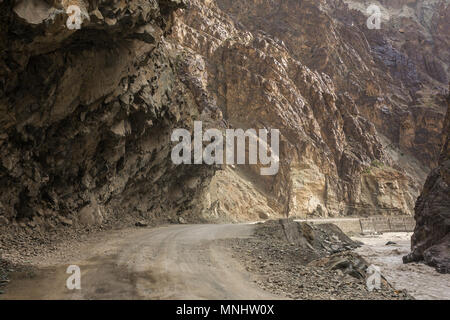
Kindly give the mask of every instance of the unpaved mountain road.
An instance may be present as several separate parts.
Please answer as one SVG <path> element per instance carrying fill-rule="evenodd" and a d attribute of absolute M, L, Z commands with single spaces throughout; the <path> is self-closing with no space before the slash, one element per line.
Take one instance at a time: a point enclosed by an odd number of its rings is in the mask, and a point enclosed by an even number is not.
<path fill-rule="evenodd" d="M 248 273 L 239 262 L 232 257 L 232 252 L 215 240 L 231 238 L 249 238 L 252 234 L 255 226 L 248 224 L 238 225 L 177 225 L 154 228 L 134 229 L 111 233 L 109 237 L 98 242 L 84 245 L 74 254 L 69 253 L 62 259 L 49 259 L 40 265 L 32 275 L 26 272 L 13 274 L 11 282 L 0 299 L 256 299 L 279 299 L 284 297 L 274 295 L 257 287 L 252 280 L 254 276 Z M 78 265 L 81 270 L 81 290 L 67 290 L 66 281 L 69 276 L 66 272 L 68 265 Z"/>

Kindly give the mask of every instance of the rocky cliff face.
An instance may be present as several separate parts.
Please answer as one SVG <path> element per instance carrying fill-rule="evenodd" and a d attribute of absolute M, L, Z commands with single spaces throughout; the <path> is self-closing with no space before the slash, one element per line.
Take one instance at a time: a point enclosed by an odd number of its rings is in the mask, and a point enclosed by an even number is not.
<path fill-rule="evenodd" d="M 0 225 L 18 222 L 22 226 L 47 230 L 59 225 L 93 225 L 123 217 L 136 217 L 153 219 L 157 221 L 177 221 L 181 218 L 188 219 L 193 208 L 201 212 L 203 198 L 198 196 L 213 174 L 215 168 L 207 166 L 181 167 L 173 165 L 170 156 L 172 146 L 170 136 L 174 128 L 191 128 L 194 119 L 211 120 L 211 111 L 197 102 L 197 92 L 189 90 L 190 77 L 183 77 L 182 71 L 185 64 L 173 59 L 165 39 L 173 23 L 171 16 L 173 11 L 186 5 L 182 0 L 86 1 L 7 1 L 0 1 L 1 20 L 0 25 Z M 70 17 L 64 12 L 73 4 L 80 6 L 83 22 L 80 30 L 69 30 L 65 23 Z"/>
<path fill-rule="evenodd" d="M 125 216 L 150 218 L 158 221 L 258 219 L 281 215 L 316 216 L 395 214 L 410 214 L 429 168 L 437 164 L 436 155 L 440 149 L 444 109 L 444 94 L 449 76 L 448 0 L 379 1 L 384 13 L 381 30 L 369 30 L 366 25 L 366 1 L 304 0 L 263 1 L 245 0 L 134 0 L 130 1 L 88 0 L 1 0 L 0 8 L 0 224 L 18 221 L 22 226 L 51 228 L 56 224 L 90 225 Z M 192 129 L 194 120 L 202 120 L 205 127 L 226 128 L 275 128 L 281 131 L 280 173 L 275 176 L 260 176 L 257 166 L 223 166 L 219 172 L 212 166 L 175 166 L 170 160 L 170 134 L 174 128 Z M 66 13 L 71 5 L 79 6 L 82 23 L 80 30 L 70 30 L 65 22 L 74 20 Z"/>
<path fill-rule="evenodd" d="M 435 165 L 439 148 L 444 110 L 443 95 L 448 77 L 449 38 L 443 30 L 447 27 L 448 1 L 392 1 L 379 3 L 384 12 L 381 30 L 369 30 L 366 25 L 366 1 L 287 0 L 283 1 L 195 1 L 191 2 L 187 10 L 177 11 L 172 39 L 192 58 L 201 61 L 204 87 L 221 109 L 230 127 L 251 128 L 279 128 L 282 134 L 280 174 L 272 178 L 257 177 L 254 168 L 236 168 L 233 173 L 222 172 L 212 183 L 215 190 L 228 190 L 225 196 L 215 195 L 215 210 L 223 215 L 239 209 L 253 218 L 258 216 L 261 211 L 295 215 L 333 216 L 337 215 L 410 214 L 429 167 Z M 237 176 L 252 182 L 260 200 L 254 201 L 238 196 L 230 201 L 230 194 L 242 194 L 242 188 L 233 187 Z"/>
<path fill-rule="evenodd" d="M 412 252 L 403 258 L 404 262 L 410 262 L 423 260 L 428 264 L 435 267 L 439 272 L 446 273 L 450 273 L 450 94 L 447 99 L 449 106 L 445 122 L 444 132 L 444 144 L 440 158 L 438 167 L 432 171 L 428 177 L 423 190 L 416 203 L 415 212 L 416 227 L 411 242 Z"/>

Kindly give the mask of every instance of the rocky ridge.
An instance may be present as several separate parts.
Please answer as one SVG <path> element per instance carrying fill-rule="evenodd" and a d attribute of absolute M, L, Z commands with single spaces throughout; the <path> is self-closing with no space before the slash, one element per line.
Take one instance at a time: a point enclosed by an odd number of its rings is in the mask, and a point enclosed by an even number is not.
<path fill-rule="evenodd" d="M 248 202 L 235 199 L 233 209 L 229 209 L 228 193 L 222 201 L 219 194 L 216 204 L 223 212 L 242 211 L 254 219 L 261 210 L 299 216 L 386 215 L 412 214 L 415 202 L 430 166 L 434 166 L 441 141 L 443 104 L 448 76 L 446 55 L 449 50 L 449 42 L 445 34 L 447 1 L 434 2 L 432 7 L 427 1 L 383 3 L 391 17 L 380 30 L 367 30 L 364 1 L 222 1 L 191 0 L 188 8 L 177 12 L 173 32 L 171 37 L 181 51 L 200 62 L 203 86 L 221 109 L 228 126 L 234 128 L 280 128 L 282 136 L 280 173 L 274 177 L 257 177 L 255 167 L 238 168 L 226 180 L 227 172 L 212 181 L 213 189 L 227 189 L 239 194 L 239 188 L 233 188 L 234 175 L 246 176 L 267 200 L 258 203 L 253 211 L 246 209 Z M 427 19 L 422 19 L 425 6 Z M 409 15 L 401 14 L 406 8 Z M 400 30 L 403 25 L 411 27 Z"/>

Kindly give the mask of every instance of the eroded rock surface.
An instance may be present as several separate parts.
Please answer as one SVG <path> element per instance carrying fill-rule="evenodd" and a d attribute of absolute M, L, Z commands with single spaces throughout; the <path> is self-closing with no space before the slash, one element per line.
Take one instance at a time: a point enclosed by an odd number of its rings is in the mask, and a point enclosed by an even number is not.
<path fill-rule="evenodd" d="M 172 38 L 187 55 L 202 62 L 202 85 L 221 109 L 229 127 L 240 128 L 279 128 L 282 134 L 280 173 L 274 177 L 257 177 L 258 168 L 250 167 L 236 171 L 240 175 L 244 170 L 255 188 L 268 199 L 265 204 L 258 203 L 254 210 L 248 210 L 248 201 L 235 201 L 233 206 L 255 218 L 262 205 L 269 216 L 273 212 L 300 216 L 377 215 L 412 214 L 415 202 L 430 167 L 435 166 L 441 143 L 444 108 L 443 95 L 447 87 L 449 42 L 446 34 L 448 1 L 402 1 L 378 3 L 390 19 L 383 18 L 381 30 L 369 30 L 366 25 L 366 9 L 368 5 L 365 1 L 252 1 L 192 0 L 186 10 L 177 11 Z M 222 200 L 218 198 L 215 207 L 226 208 L 230 193 L 240 194 L 239 187 L 234 188 L 235 174 L 223 174 L 212 183 L 230 191 Z"/>
<path fill-rule="evenodd" d="M 183 69 L 189 63 L 175 60 L 165 39 L 171 28 L 173 11 L 186 5 L 182 0 L 84 1 L 27 1 L 1 1 L 0 42 L 0 226 L 18 222 L 22 226 L 44 232 L 58 225 L 100 225 L 115 218 L 136 217 L 158 221 L 178 221 L 183 213 L 185 220 L 196 219 L 203 208 L 201 192 L 213 174 L 214 166 L 174 166 L 170 157 L 172 146 L 170 139 L 173 128 L 191 128 L 194 119 L 202 119 L 207 125 L 215 106 L 199 106 L 197 92 L 189 89 L 190 77 L 183 76 Z M 80 30 L 69 30 L 66 26 L 67 16 L 66 9 L 72 5 L 78 5 L 84 15 Z M 186 183 L 193 177 L 194 183 Z"/>
<path fill-rule="evenodd" d="M 449 75 L 448 0 L 387 1 L 375 2 L 383 7 L 382 29 L 375 31 L 366 27 L 368 1 L 303 0 L 271 1 L 174 0 L 128 1 L 41 0 L 21 1 L 0 1 L 0 153 L 0 225 L 17 223 L 28 228 L 50 229 L 57 225 L 100 225 L 113 218 L 135 216 L 162 221 L 186 222 L 202 220 L 231 221 L 264 219 L 281 215 L 316 216 L 411 214 L 429 169 L 437 164 L 437 154 L 441 147 L 445 96 Z M 275 128 L 281 131 L 280 172 L 275 176 L 259 176 L 259 166 L 224 167 L 216 174 L 213 166 L 175 166 L 170 159 L 170 134 L 174 128 L 192 128 L 194 120 L 202 120 L 205 128 Z M 82 19 L 81 30 L 67 29 L 68 9 L 74 5 L 79 6 Z"/>

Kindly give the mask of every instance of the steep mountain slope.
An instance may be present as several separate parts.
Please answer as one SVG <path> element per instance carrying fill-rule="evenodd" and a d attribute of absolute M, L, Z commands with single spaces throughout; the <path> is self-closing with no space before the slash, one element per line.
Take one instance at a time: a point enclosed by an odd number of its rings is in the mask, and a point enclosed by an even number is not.
<path fill-rule="evenodd" d="M 48 230 L 57 225 L 91 225 L 125 217 L 141 217 L 156 221 L 245 220 L 284 215 L 319 216 L 392 214 L 410 214 L 429 169 L 437 164 L 444 114 L 444 95 L 449 77 L 448 0 L 380 1 L 384 15 L 381 30 L 369 30 L 366 25 L 366 1 L 304 0 L 234 0 L 134 0 L 130 1 L 64 0 L 1 0 L 0 9 L 0 225 L 19 225 L 28 229 Z M 193 129 L 193 120 L 202 120 L 205 128 L 273 128 L 281 130 L 280 172 L 274 176 L 260 176 L 258 166 L 175 166 L 170 159 L 171 146 L 170 136 L 174 128 Z M 70 18 L 65 11 L 73 4 L 80 5 L 83 22 L 80 30 L 68 30 L 66 23 Z"/>
<path fill-rule="evenodd" d="M 280 174 L 271 178 L 258 177 L 252 167 L 235 169 L 251 177 L 255 188 L 262 188 L 267 198 L 266 210 L 301 216 L 310 215 L 326 216 L 331 215 L 411 214 L 429 168 L 436 164 L 445 110 L 443 97 L 448 79 L 448 62 L 449 42 L 446 32 L 449 1 L 432 1 L 386 2 L 384 11 L 392 15 L 388 20 L 384 19 L 380 30 L 369 30 L 366 25 L 365 1 L 265 1 L 208 1 L 196 0 L 185 10 L 177 11 L 172 39 L 186 54 L 204 62 L 202 83 L 222 111 L 229 127 L 248 128 L 279 128 L 282 134 Z M 234 179 L 231 174 L 228 183 L 224 177 L 213 179 L 213 185 L 230 185 Z M 257 208 L 250 216 L 257 216 Z M 242 208 L 248 204 L 242 200 Z"/>

